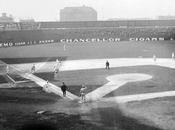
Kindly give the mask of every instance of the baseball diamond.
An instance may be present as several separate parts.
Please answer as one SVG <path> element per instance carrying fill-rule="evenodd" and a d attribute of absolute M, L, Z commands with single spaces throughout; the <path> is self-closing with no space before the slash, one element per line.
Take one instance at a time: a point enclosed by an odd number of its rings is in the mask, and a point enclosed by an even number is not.
<path fill-rule="evenodd" d="M 133 21 L 117 21 L 71 22 L 34 22 L 31 29 L 25 29 L 23 24 L 17 23 L 13 23 L 17 28 L 13 30 L 5 30 L 9 27 L 2 23 L 5 28 L 0 31 L 0 128 L 5 129 L 5 128 L 19 130 L 31 124 L 47 124 L 53 126 L 57 129 L 90 129 L 99 130 L 104 129 L 115 130 L 171 130 L 175 129 L 174 118 L 175 114 L 175 104 L 174 100 L 175 96 L 175 59 L 174 55 L 175 51 L 175 35 L 174 20 L 157 20 L 149 20 L 136 20 L 133 25 Z M 63 84 L 65 88 L 63 93 Z M 66 120 L 69 123 L 65 124 Z"/>

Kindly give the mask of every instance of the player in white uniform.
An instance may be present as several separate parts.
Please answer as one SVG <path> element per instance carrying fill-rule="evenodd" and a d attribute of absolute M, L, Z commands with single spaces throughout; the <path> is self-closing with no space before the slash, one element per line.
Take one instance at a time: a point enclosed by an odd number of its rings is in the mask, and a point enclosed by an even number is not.
<path fill-rule="evenodd" d="M 155 63 L 157 59 L 155 54 L 154 53 L 153 58 L 153 59 Z"/>
<path fill-rule="evenodd" d="M 175 55 L 173 51 L 172 54 L 172 60 L 175 60 Z"/>
<path fill-rule="evenodd" d="M 60 60 L 56 59 L 56 63 L 60 62 L 58 61 Z"/>
<path fill-rule="evenodd" d="M 86 92 L 87 88 L 84 83 L 83 85 L 82 83 L 82 86 L 80 90 L 81 102 L 85 102 L 86 100 Z"/>
<path fill-rule="evenodd" d="M 60 62 L 57 58 L 56 61 L 56 65 L 54 66 L 54 70 L 60 71 L 59 70 L 59 69 L 61 66 L 61 60 Z"/>
<path fill-rule="evenodd" d="M 35 65 L 34 63 L 31 69 L 31 72 L 34 73 L 35 73 L 36 69 Z"/>
<path fill-rule="evenodd" d="M 56 75 L 59 71 L 59 69 L 55 64 L 54 68 L 54 72 Z"/>
<path fill-rule="evenodd" d="M 51 92 L 49 90 L 49 81 L 47 80 L 43 87 L 43 90 L 47 92 Z"/>
<path fill-rule="evenodd" d="M 7 65 L 6 68 L 6 72 L 8 75 L 9 71 L 9 65 Z"/>

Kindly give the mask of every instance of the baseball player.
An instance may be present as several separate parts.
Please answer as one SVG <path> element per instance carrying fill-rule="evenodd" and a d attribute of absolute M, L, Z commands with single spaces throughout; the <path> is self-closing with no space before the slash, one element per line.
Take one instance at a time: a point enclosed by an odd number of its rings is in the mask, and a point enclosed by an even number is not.
<path fill-rule="evenodd" d="M 80 93 L 81 101 L 84 102 L 86 101 L 86 92 L 87 88 L 84 83 L 83 85 L 82 83 L 82 86 L 80 90 Z"/>

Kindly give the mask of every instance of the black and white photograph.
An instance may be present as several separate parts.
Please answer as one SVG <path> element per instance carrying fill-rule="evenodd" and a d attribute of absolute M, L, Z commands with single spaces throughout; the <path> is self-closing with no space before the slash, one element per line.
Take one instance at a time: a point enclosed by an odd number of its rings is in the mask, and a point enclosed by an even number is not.
<path fill-rule="evenodd" d="M 0 0 L 0 130 L 175 130 L 175 0 Z"/>

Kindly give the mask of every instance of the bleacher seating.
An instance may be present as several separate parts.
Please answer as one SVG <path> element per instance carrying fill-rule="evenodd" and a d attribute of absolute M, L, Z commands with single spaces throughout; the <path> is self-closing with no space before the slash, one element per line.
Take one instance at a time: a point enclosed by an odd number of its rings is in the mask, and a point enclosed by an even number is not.
<path fill-rule="evenodd" d="M 164 40 L 171 38 L 175 38 L 175 29 L 174 27 L 170 27 L 168 28 L 166 27 L 158 28 L 152 27 L 154 28 L 146 28 L 142 27 L 144 28 L 109 28 L 89 29 L 75 29 L 57 30 L 58 29 L 51 30 L 26 30 L 10 31 L 0 32 L 0 42 L 6 42 L 11 41 L 15 42 L 30 41 L 35 41 L 52 39 L 56 41 L 58 41 L 61 39 L 71 39 L 90 38 L 120 38 L 124 40 L 130 38 L 149 37 L 163 37 L 166 39 Z"/>
<path fill-rule="evenodd" d="M 0 43 L 15 42 L 27 42 L 32 41 L 49 40 L 60 41 L 60 39 L 77 39 L 84 38 L 82 39 L 89 38 L 120 38 L 123 40 L 125 40 L 129 38 L 137 38 L 141 37 L 146 38 L 162 37 L 166 40 L 170 39 L 171 38 L 175 39 L 175 20 L 141 20 L 133 21 L 135 20 L 131 21 L 100 21 L 78 22 L 36 22 L 29 24 L 25 23 L 14 23 L 12 24 L 13 26 L 7 26 L 8 24 L 5 25 L 5 30 L 8 27 L 8 31 L 4 30 L 0 32 Z M 14 31 L 9 31 L 9 30 L 13 30 Z"/>

